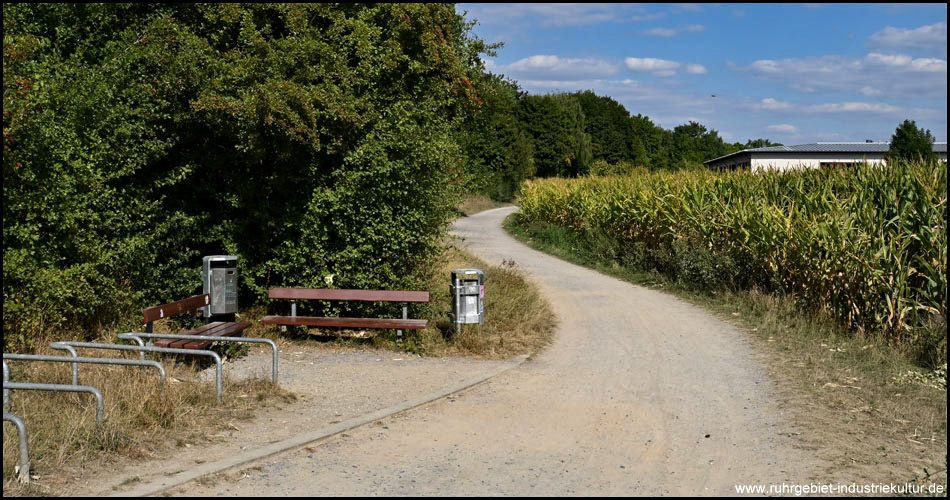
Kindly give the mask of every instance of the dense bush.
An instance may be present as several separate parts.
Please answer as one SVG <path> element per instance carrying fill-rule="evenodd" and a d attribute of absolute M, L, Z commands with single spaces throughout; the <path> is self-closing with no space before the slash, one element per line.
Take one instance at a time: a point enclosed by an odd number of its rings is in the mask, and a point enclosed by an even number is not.
<path fill-rule="evenodd" d="M 555 223 L 583 234 L 601 234 L 613 239 L 617 260 L 633 262 L 647 270 L 655 269 L 700 289 L 758 290 L 793 295 L 804 307 L 829 314 L 851 328 L 882 333 L 895 344 L 929 352 L 931 359 L 945 359 L 947 296 L 947 166 L 941 162 L 899 162 L 884 168 L 865 164 L 850 169 L 715 173 L 701 171 L 649 174 L 642 170 L 630 176 L 534 180 L 522 185 L 522 211 L 526 220 Z"/>
<path fill-rule="evenodd" d="M 420 287 L 422 268 L 438 247 L 465 173 L 455 133 L 459 119 L 479 107 L 475 91 L 462 83 L 480 74 L 478 55 L 484 48 L 452 6 L 437 4 L 17 4 L 4 6 L 4 157 L 4 349 L 28 346 L 40 335 L 64 335 L 61 330 L 136 321 L 138 307 L 188 296 L 198 289 L 201 255 L 231 254 L 240 256 L 244 302 L 261 296 L 265 287 L 279 285 L 354 287 Z"/>

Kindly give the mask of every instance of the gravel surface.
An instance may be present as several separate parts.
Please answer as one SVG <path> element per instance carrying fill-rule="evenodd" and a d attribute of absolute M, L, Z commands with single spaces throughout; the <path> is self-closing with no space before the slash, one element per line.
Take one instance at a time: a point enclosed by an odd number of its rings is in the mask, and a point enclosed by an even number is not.
<path fill-rule="evenodd" d="M 526 362 L 464 392 L 374 422 L 320 442 L 237 468 L 209 480 L 189 483 L 168 492 L 174 495 L 209 496 L 525 495 L 532 496 L 735 495 L 737 484 L 807 483 L 815 475 L 816 459 L 786 436 L 791 425 L 770 399 L 771 386 L 754 350 L 741 332 L 698 308 L 669 295 L 622 282 L 533 251 L 507 236 L 499 225 L 513 208 L 500 208 L 456 221 L 454 233 L 465 238 L 467 249 L 493 265 L 512 259 L 537 283 L 557 314 L 561 324 L 552 345 Z M 406 384 L 392 381 L 399 374 L 434 365 L 449 371 L 470 364 L 480 370 L 485 362 L 466 360 L 393 360 L 391 355 L 360 353 L 321 354 L 292 361 L 310 368 L 314 383 L 339 384 L 338 392 L 365 392 L 337 402 L 328 394 L 309 401 L 322 416 L 306 420 L 306 405 L 295 412 L 277 414 L 296 429 L 335 417 L 340 411 L 319 409 L 324 405 L 352 412 L 376 399 L 398 400 Z M 341 376 L 327 375 L 327 366 L 349 365 Z M 293 380 L 307 379 L 302 371 Z"/>
<path fill-rule="evenodd" d="M 160 457 L 145 463 L 140 462 L 119 468 L 107 476 L 100 475 L 92 481 L 77 485 L 76 496 L 101 496 L 110 495 L 135 496 L 176 481 L 176 477 L 199 467 L 214 468 L 213 464 L 246 454 L 372 413 L 472 378 L 487 375 L 513 363 L 504 361 L 479 360 L 459 357 L 431 358 L 382 350 L 351 348 L 314 343 L 306 345 L 280 341 L 278 356 L 279 385 L 297 395 L 297 401 L 258 409 L 252 421 L 236 421 L 225 423 L 223 431 L 213 435 L 196 437 L 178 436 L 187 444 L 176 449 L 173 455 Z M 226 380 L 240 380 L 254 377 L 269 380 L 272 375 L 272 351 L 270 347 L 252 346 L 248 356 L 224 363 L 223 372 Z M 212 389 L 215 377 L 213 365 L 201 374 Z"/>

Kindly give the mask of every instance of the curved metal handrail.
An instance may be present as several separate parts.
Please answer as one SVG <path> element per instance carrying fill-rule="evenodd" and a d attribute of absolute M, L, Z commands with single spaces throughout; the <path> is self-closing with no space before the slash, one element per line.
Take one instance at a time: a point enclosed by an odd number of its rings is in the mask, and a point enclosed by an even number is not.
<path fill-rule="evenodd" d="M 13 390 L 35 390 L 48 391 L 71 392 L 84 392 L 91 393 L 96 397 L 97 403 L 97 410 L 96 414 L 97 424 L 101 424 L 103 417 L 103 398 L 102 394 L 97 388 L 90 386 L 66 384 L 51 384 L 35 383 L 15 382 L 3 381 L 3 388 Z"/>
<path fill-rule="evenodd" d="M 188 335 L 176 334 L 154 333 L 127 332 L 118 335 L 118 338 L 125 340 L 136 340 L 141 346 L 145 346 L 144 339 L 160 338 L 190 340 L 203 340 L 227 342 L 265 343 L 272 347 L 272 382 L 278 383 L 278 349 L 276 343 L 270 339 L 241 337 L 215 336 Z"/>
<path fill-rule="evenodd" d="M 63 356 L 38 355 L 3 353 L 1 357 L 5 360 L 35 361 L 48 362 L 65 362 L 73 364 L 73 385 L 78 385 L 78 363 L 97 364 L 130 365 L 137 366 L 151 366 L 157 368 L 159 372 L 161 383 L 164 385 L 166 381 L 166 373 L 162 364 L 156 361 L 148 360 L 131 360 L 119 358 L 107 358 L 85 357 Z"/>
<path fill-rule="evenodd" d="M 86 342 L 67 341 L 51 342 L 50 347 L 54 349 L 66 350 L 73 356 L 77 356 L 75 349 L 76 347 L 134 351 L 142 353 L 147 352 L 193 355 L 200 355 L 212 357 L 216 364 L 216 399 L 219 404 L 221 402 L 222 386 L 222 362 L 220 356 L 213 351 L 188 349 L 168 348 L 149 346 L 110 344 Z"/>
<path fill-rule="evenodd" d="M 23 420 L 15 414 L 3 411 L 3 420 L 12 422 L 17 427 L 19 439 L 19 444 L 18 480 L 29 484 L 30 480 L 30 463 L 28 443 L 28 435 L 26 426 Z"/>

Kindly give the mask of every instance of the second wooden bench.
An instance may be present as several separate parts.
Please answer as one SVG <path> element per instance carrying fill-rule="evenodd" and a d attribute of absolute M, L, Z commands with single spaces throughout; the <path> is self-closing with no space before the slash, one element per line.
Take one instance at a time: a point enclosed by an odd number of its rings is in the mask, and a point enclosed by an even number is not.
<path fill-rule="evenodd" d="M 423 303 L 429 301 L 429 291 L 362 290 L 344 289 L 278 288 L 269 289 L 268 296 L 272 299 L 289 299 L 291 303 L 291 316 L 273 315 L 266 316 L 260 320 L 260 323 L 289 326 L 304 326 L 361 328 L 397 329 L 399 336 L 402 329 L 424 329 L 429 321 L 422 319 L 408 319 L 408 303 Z M 296 313 L 296 300 L 358 301 L 402 303 L 402 318 L 366 318 L 299 316 Z"/>

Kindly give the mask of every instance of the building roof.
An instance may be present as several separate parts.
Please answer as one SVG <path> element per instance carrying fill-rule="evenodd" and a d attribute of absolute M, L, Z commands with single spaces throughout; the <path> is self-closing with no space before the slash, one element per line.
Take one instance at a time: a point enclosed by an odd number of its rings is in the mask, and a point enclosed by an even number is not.
<path fill-rule="evenodd" d="M 706 164 L 745 153 L 769 154 L 774 153 L 888 153 L 890 142 L 819 142 L 815 143 L 787 146 L 775 146 L 747 149 L 704 162 Z M 947 142 L 935 142 L 932 149 L 936 153 L 947 153 Z"/>

